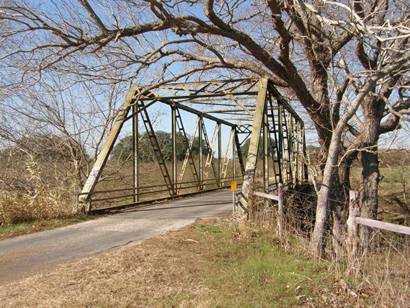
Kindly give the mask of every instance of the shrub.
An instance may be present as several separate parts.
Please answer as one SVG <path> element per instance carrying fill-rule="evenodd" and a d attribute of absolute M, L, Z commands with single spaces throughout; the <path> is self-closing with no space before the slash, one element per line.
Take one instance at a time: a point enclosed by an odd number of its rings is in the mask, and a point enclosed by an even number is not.
<path fill-rule="evenodd" d="M 43 165 L 32 157 L 25 162 L 27 175 L 21 173 L 21 177 L 29 177 L 25 180 L 31 184 L 25 191 L 15 190 L 17 191 L 2 189 L 0 195 L 0 225 L 4 225 L 9 224 L 27 221 L 50 219 L 59 217 L 72 215 L 77 212 L 74 186 L 66 183 L 62 183 L 62 179 L 56 177 L 52 180 L 48 177 L 41 176 L 45 171 Z"/>

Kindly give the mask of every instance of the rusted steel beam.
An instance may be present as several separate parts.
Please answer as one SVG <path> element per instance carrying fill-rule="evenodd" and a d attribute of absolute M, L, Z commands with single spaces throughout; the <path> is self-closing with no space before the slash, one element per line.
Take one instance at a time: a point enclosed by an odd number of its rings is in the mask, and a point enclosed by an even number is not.
<path fill-rule="evenodd" d="M 282 104 L 287 111 L 291 113 L 293 117 L 295 117 L 298 121 L 302 123 L 303 126 L 304 122 L 303 121 L 300 117 L 289 104 L 283 97 L 279 92 L 273 85 L 272 83 L 269 83 L 269 90 L 272 95 L 278 100 L 280 104 Z"/>
<path fill-rule="evenodd" d="M 204 101 L 187 100 L 185 101 L 178 101 L 178 103 L 182 104 L 210 106 L 227 107 L 237 107 L 237 105 L 233 103 L 229 103 L 230 100 L 226 98 L 222 99 L 224 100 L 220 100 L 208 99 Z M 244 104 L 247 108 L 254 108 L 254 105 Z M 254 98 L 254 94 L 253 96 L 249 96 L 249 98 Z"/>
<path fill-rule="evenodd" d="M 147 104 L 144 104 L 144 107 L 139 109 L 136 112 L 132 111 L 131 114 L 130 114 L 124 119 L 124 123 L 125 122 L 131 119 L 139 113 L 145 109 L 146 109 L 152 105 L 156 102 L 158 102 L 154 100 Z M 134 106 L 135 103 L 132 103 L 131 106 Z"/>
<path fill-rule="evenodd" d="M 226 149 L 225 156 L 223 164 L 222 172 L 222 176 L 221 180 L 224 183 L 227 177 L 227 173 L 230 160 L 229 155 L 230 157 L 229 153 L 231 146 L 233 147 L 234 140 L 235 128 L 231 128 L 230 135 L 228 139 L 228 143 Z"/>

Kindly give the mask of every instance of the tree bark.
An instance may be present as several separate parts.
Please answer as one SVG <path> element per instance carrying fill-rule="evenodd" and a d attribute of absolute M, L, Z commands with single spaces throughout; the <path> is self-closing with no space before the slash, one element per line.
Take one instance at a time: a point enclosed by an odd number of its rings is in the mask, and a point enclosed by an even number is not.
<path fill-rule="evenodd" d="M 362 184 L 363 186 L 361 196 L 361 217 L 364 217 L 373 219 L 377 219 L 378 201 L 379 173 L 379 169 L 378 154 L 376 150 L 371 152 L 363 152 L 361 156 L 362 172 Z M 360 235 L 361 245 L 365 253 L 367 251 L 369 244 L 370 236 L 371 232 L 370 228 L 361 228 L 359 233 Z"/>
<path fill-rule="evenodd" d="M 364 112 L 366 119 L 362 136 L 363 141 L 362 146 L 364 150 L 361 152 L 360 159 L 362 170 L 362 185 L 363 185 L 360 198 L 361 216 L 366 218 L 377 219 L 378 201 L 379 172 L 378 151 L 377 145 L 380 133 L 379 129 L 385 106 L 384 100 L 374 99 L 367 99 L 363 106 Z M 362 249 L 366 252 L 368 248 L 370 235 L 371 231 L 370 228 L 361 228 L 359 232 Z"/>
<path fill-rule="evenodd" d="M 345 243 L 347 238 L 346 233 L 347 230 L 346 225 L 349 213 L 349 193 L 351 188 L 350 181 L 350 177 L 351 167 L 354 161 L 357 157 L 357 151 L 350 151 L 349 153 L 345 153 L 343 160 L 338 168 L 338 180 L 337 187 L 333 189 L 332 216 L 333 221 L 332 232 L 332 238 L 333 252 L 337 260 L 341 258 L 346 254 Z"/>
<path fill-rule="evenodd" d="M 329 149 L 326 164 L 324 170 L 322 184 L 318 194 L 315 223 L 310 242 L 310 248 L 314 255 L 319 257 L 322 255 L 324 247 L 324 239 L 326 228 L 326 224 L 328 221 L 328 209 L 329 209 L 332 190 L 335 186 L 335 181 L 337 177 L 337 170 L 336 165 L 339 151 L 340 135 L 334 133 Z"/>

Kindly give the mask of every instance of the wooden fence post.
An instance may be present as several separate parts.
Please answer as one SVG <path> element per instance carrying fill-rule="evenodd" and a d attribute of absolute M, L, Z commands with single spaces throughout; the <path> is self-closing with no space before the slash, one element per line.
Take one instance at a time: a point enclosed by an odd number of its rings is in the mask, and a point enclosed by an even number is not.
<path fill-rule="evenodd" d="M 358 254 L 359 243 L 358 226 L 356 219 L 360 214 L 359 201 L 359 195 L 357 191 L 349 191 L 349 216 L 347 222 L 347 226 L 348 236 L 347 241 L 348 263 L 348 272 L 357 272 L 358 268 L 357 260 Z"/>
<path fill-rule="evenodd" d="M 283 185 L 284 184 L 280 183 L 278 185 L 278 206 L 277 225 L 277 235 L 280 237 L 282 237 L 283 233 L 283 225 L 284 209 L 283 190 Z"/>

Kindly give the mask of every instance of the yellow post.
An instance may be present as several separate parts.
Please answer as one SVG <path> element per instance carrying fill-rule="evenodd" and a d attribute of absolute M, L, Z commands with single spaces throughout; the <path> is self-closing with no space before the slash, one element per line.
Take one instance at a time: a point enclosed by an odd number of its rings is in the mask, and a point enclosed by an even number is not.
<path fill-rule="evenodd" d="M 238 181 L 234 180 L 232 181 L 231 182 L 231 186 L 230 184 L 231 188 L 231 192 L 235 193 L 236 191 L 237 193 L 237 182 Z"/>

